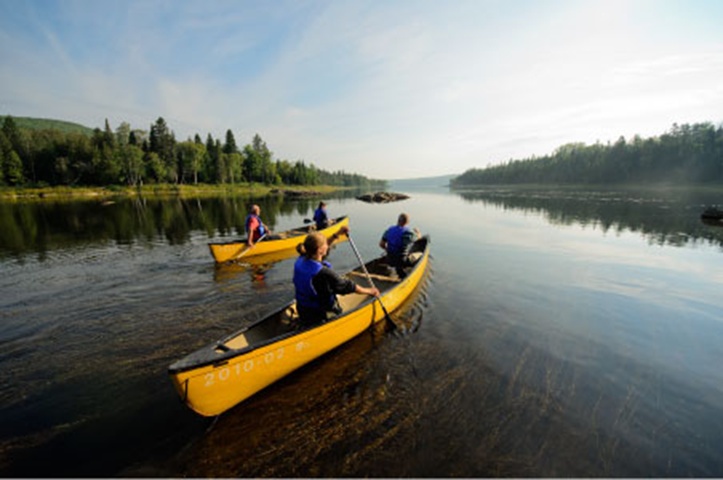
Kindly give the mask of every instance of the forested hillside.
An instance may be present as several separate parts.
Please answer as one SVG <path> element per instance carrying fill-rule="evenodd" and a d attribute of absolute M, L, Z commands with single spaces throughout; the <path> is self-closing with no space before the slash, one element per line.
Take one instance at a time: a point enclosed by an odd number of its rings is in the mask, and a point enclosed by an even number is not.
<path fill-rule="evenodd" d="M 30 130 L 57 130 L 64 133 L 81 133 L 89 136 L 93 134 L 93 129 L 76 123 L 66 121 L 51 119 L 24 117 L 12 117 L 13 120 L 18 128 Z M 5 116 L 0 116 L 0 125 L 4 123 Z"/>
<path fill-rule="evenodd" d="M 554 184 L 650 184 L 654 183 L 697 184 L 723 184 L 723 127 L 707 122 L 690 125 L 673 125 L 672 129 L 660 136 L 644 139 L 638 136 L 629 141 L 621 137 L 614 143 L 589 145 L 578 143 L 564 145 L 550 155 L 519 160 L 511 160 L 506 163 L 481 169 L 471 169 L 451 181 L 451 187 L 458 188 L 478 185 L 539 183 Z"/>
<path fill-rule="evenodd" d="M 41 119 L 17 119 L 7 116 L 2 119 L 0 134 L 0 186 L 88 186 L 162 184 L 238 184 L 255 182 L 270 185 L 316 185 L 351 186 L 384 188 L 386 181 L 369 179 L 361 175 L 342 171 L 330 172 L 319 169 L 301 160 L 274 159 L 271 151 L 259 135 L 255 135 L 250 144 L 239 147 L 231 130 L 227 130 L 224 142 L 208 134 L 204 142 L 198 134 L 180 143 L 161 116 L 148 130 L 133 129 L 125 121 L 113 130 L 106 119 L 104 129 L 96 128 L 92 130 L 73 123 Z"/>

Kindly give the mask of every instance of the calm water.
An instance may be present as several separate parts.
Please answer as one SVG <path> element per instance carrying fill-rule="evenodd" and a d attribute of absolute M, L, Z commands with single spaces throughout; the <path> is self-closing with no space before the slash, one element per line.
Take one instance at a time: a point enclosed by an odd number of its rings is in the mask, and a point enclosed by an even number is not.
<path fill-rule="evenodd" d="M 350 214 L 353 238 L 365 260 L 379 255 L 378 238 L 402 210 L 410 213 L 413 224 L 432 237 L 432 261 L 427 281 L 413 301 L 394 316 L 410 328 L 394 333 L 381 329 L 363 335 L 213 420 L 199 417 L 179 402 L 165 371 L 171 362 L 285 303 L 293 295 L 290 280 L 293 258 L 262 267 L 215 268 L 205 243 L 235 237 L 242 226 L 249 198 L 189 200 L 0 204 L 0 476 L 324 477 L 645 476 L 723 476 L 723 295 L 723 228 L 700 223 L 703 206 L 723 203 L 723 194 L 512 191 L 456 194 L 440 189 L 409 191 L 413 198 L 399 203 L 374 205 L 343 197 L 327 199 L 330 215 Z M 260 199 L 264 218 L 276 231 L 297 226 L 310 216 L 317 200 L 293 201 Z M 339 271 L 353 267 L 357 260 L 348 244 L 339 244 L 329 257 Z"/>

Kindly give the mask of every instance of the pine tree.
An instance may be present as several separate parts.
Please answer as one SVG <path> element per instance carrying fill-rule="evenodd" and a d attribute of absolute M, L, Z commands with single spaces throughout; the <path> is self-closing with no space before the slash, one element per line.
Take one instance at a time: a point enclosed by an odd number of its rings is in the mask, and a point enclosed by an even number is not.
<path fill-rule="evenodd" d="M 237 145 L 232 131 L 229 128 L 226 133 L 226 141 L 223 147 L 223 153 L 228 154 L 239 153 Z"/>

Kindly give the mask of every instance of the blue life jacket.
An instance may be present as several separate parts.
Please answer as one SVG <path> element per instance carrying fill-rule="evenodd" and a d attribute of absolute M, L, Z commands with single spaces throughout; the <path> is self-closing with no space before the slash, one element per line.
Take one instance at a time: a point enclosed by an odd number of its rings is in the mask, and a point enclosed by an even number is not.
<path fill-rule="evenodd" d="M 320 298 L 313 285 L 312 280 L 321 270 L 325 266 L 331 269 L 331 264 L 325 261 L 319 262 L 315 260 L 309 259 L 304 256 L 300 256 L 296 261 L 294 267 L 293 281 L 295 288 L 297 305 L 326 311 L 332 307 L 335 299 L 333 294 L 327 299 Z"/>
<path fill-rule="evenodd" d="M 245 228 L 249 236 L 254 234 L 250 230 L 250 222 L 252 218 L 257 219 L 259 227 L 258 228 L 258 237 L 254 238 L 254 240 L 258 239 L 266 233 L 266 230 L 263 223 L 260 218 L 260 217 L 254 214 L 250 214 L 246 217 L 245 224 Z"/>
<path fill-rule="evenodd" d="M 413 231 L 407 226 L 403 226 L 395 225 L 388 228 L 384 235 L 384 239 L 386 239 L 387 245 L 387 251 L 390 256 L 401 256 L 405 254 L 408 247 L 405 243 L 405 235 Z"/>
<path fill-rule="evenodd" d="M 320 207 L 315 210 L 314 216 L 313 218 L 316 224 L 318 230 L 326 227 L 327 225 L 326 223 L 328 218 L 326 212 Z"/>

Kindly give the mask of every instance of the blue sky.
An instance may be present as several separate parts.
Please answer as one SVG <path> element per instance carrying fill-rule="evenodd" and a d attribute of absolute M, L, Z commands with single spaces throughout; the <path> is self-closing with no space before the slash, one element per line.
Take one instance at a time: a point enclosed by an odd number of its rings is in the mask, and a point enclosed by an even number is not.
<path fill-rule="evenodd" d="M 163 0 L 0 0 L 0 114 L 62 119 L 101 128 L 107 118 L 113 130 L 123 121 L 145 130 L 161 116 L 181 141 L 197 133 L 223 139 L 230 128 L 241 146 L 260 133 L 277 159 L 302 160 L 330 171 L 342 170 L 385 179 L 437 176 L 550 152 L 568 142 L 614 141 L 619 137 L 662 135 L 674 123 L 723 122 L 723 1 L 713 0 L 470 0 L 201 1 Z"/>

